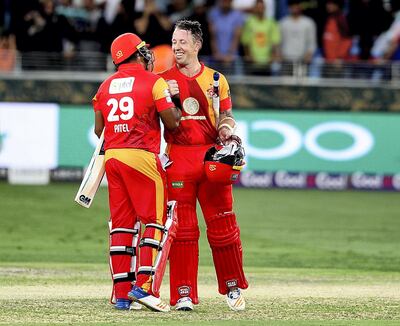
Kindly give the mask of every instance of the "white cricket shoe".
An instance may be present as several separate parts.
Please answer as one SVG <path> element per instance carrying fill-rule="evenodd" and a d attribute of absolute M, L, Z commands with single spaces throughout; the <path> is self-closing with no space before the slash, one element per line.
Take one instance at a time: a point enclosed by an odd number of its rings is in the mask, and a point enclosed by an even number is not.
<path fill-rule="evenodd" d="M 176 304 L 175 309 L 179 311 L 193 311 L 194 309 L 193 302 L 192 304 L 192 299 L 189 297 L 183 297 L 179 299 L 178 300 Z"/>
<path fill-rule="evenodd" d="M 236 311 L 241 311 L 245 310 L 245 300 L 239 288 L 233 288 L 235 289 L 230 289 L 229 293 L 227 295 L 227 303 L 231 310 Z"/>
<path fill-rule="evenodd" d="M 132 310 L 141 310 L 143 307 L 140 303 L 133 301 L 131 304 L 129 309 Z"/>
<path fill-rule="evenodd" d="M 154 296 L 148 293 L 141 288 L 137 286 L 133 285 L 132 290 L 128 293 L 128 297 L 132 300 L 147 307 L 148 308 L 153 311 L 162 312 L 169 312 L 170 310 L 170 306 L 162 301 L 161 299 Z"/>

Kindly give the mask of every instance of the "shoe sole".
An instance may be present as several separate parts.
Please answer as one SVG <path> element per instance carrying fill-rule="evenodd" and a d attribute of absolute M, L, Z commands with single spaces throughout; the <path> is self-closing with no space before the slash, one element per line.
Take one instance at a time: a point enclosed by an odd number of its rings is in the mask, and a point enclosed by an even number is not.
<path fill-rule="evenodd" d="M 157 312 L 167 312 L 171 311 L 168 309 L 164 309 L 168 306 L 166 304 L 162 303 L 160 303 L 164 306 L 157 308 L 155 308 L 155 307 L 151 305 L 146 302 L 142 301 L 141 299 L 137 299 L 136 297 L 129 295 L 128 296 L 129 298 L 134 301 L 142 305 L 143 305 L 152 311 Z"/>
<path fill-rule="evenodd" d="M 183 307 L 179 308 L 176 308 L 177 311 L 193 311 L 193 308 L 189 307 Z"/>
<path fill-rule="evenodd" d="M 129 309 L 130 310 L 141 310 L 143 306 L 137 302 L 135 301 L 134 300 L 135 305 L 132 305 L 132 303 Z"/>

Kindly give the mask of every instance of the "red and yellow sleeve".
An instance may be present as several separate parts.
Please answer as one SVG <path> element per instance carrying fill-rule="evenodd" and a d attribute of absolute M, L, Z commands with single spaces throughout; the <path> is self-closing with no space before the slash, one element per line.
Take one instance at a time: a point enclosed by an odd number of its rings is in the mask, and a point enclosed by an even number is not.
<path fill-rule="evenodd" d="M 99 105 L 99 99 L 98 101 L 99 93 L 95 93 L 97 94 L 92 98 L 92 104 L 94 111 L 101 111 L 101 109 Z"/>
<path fill-rule="evenodd" d="M 232 109 L 232 103 L 230 94 L 229 85 L 224 75 L 220 74 L 220 110 L 221 112 L 226 111 L 230 109 Z"/>
<path fill-rule="evenodd" d="M 154 101 L 158 112 L 160 112 L 167 109 L 175 107 L 175 106 L 172 101 L 168 87 L 168 85 L 164 79 L 160 77 L 155 83 L 153 86 L 152 92 L 153 98 Z"/>

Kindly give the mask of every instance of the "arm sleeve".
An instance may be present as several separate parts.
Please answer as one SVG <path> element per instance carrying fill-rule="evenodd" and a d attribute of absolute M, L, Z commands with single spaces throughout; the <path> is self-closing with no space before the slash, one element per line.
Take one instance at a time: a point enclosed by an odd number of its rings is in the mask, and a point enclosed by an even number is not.
<path fill-rule="evenodd" d="M 95 112 L 97 111 L 101 111 L 101 109 L 99 103 L 99 96 L 100 98 L 99 90 L 92 99 L 92 105 Z"/>
<path fill-rule="evenodd" d="M 229 85 L 224 75 L 220 74 L 220 111 L 222 112 L 227 110 L 232 109 L 232 105 L 229 87 Z"/>
<path fill-rule="evenodd" d="M 175 106 L 172 101 L 168 87 L 168 85 L 164 79 L 160 77 L 157 80 L 154 84 L 152 90 L 153 99 L 155 103 L 158 112 L 164 111 L 164 110 L 175 107 Z"/>

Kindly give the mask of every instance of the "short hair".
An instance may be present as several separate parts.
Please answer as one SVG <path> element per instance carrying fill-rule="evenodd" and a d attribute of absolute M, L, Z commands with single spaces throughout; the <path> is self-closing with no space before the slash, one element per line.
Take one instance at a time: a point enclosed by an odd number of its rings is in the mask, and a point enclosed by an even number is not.
<path fill-rule="evenodd" d="M 175 23 L 175 29 L 179 29 L 187 31 L 190 31 L 194 39 L 202 44 L 203 42 L 203 33 L 201 29 L 201 25 L 198 21 L 183 19 L 180 20 Z"/>

